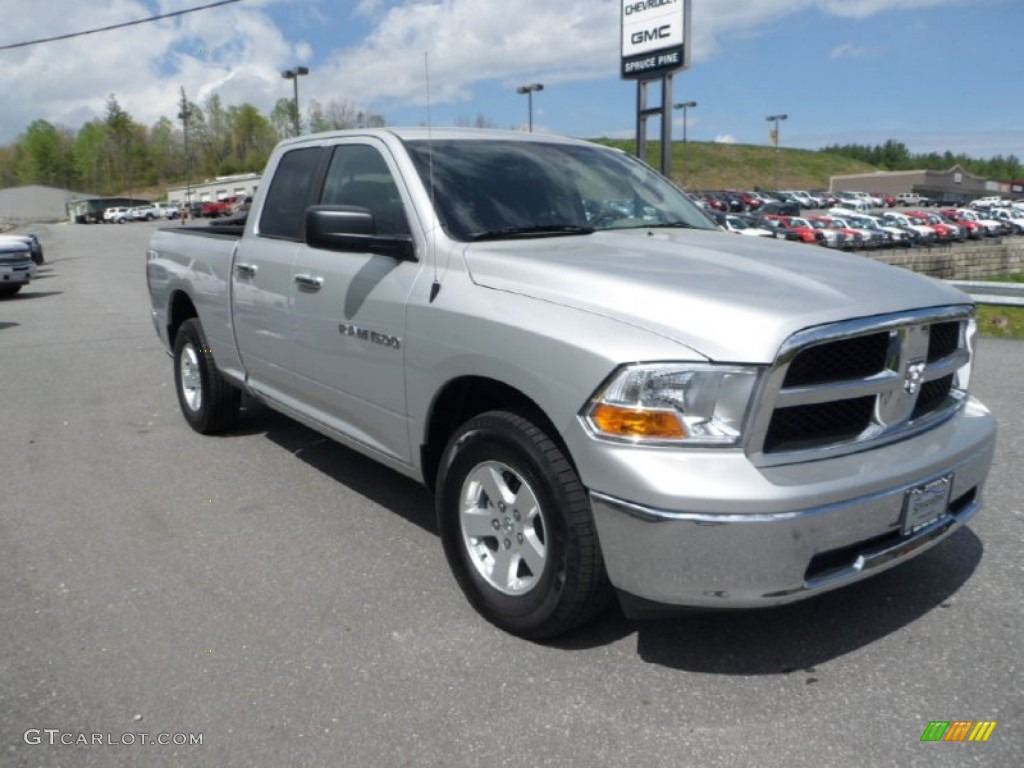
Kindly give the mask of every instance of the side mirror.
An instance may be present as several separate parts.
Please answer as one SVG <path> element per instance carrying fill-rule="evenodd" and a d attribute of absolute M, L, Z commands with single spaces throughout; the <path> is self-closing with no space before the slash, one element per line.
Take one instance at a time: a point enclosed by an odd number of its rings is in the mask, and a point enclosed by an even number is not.
<path fill-rule="evenodd" d="M 319 205 L 306 208 L 306 242 L 310 247 L 336 251 L 380 254 L 403 260 L 415 260 L 415 246 L 411 235 L 378 235 L 374 215 L 366 207 L 343 205 Z"/>

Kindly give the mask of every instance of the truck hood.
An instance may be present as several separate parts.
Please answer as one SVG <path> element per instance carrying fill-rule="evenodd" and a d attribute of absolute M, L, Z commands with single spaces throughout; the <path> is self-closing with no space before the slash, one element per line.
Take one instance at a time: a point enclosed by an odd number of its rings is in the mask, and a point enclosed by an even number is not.
<path fill-rule="evenodd" d="M 760 238 L 739 238 L 715 231 L 652 229 L 601 231 L 585 236 L 511 240 L 470 244 L 465 250 L 466 263 L 473 283 L 594 313 L 649 330 L 680 343 L 713 360 L 725 362 L 771 363 L 783 341 L 798 330 L 831 322 L 934 306 L 970 303 L 968 296 L 940 282 L 857 255 L 833 253 L 820 247 Z"/>

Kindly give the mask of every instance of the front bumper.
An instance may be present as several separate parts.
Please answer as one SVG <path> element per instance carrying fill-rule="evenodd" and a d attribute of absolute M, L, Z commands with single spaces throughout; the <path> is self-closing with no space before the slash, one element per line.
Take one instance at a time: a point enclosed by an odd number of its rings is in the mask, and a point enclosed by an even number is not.
<path fill-rule="evenodd" d="M 7 284 L 26 284 L 36 277 L 36 266 L 34 262 L 29 259 L 27 261 L 12 263 L 6 263 L 0 264 L 0 283 Z"/>
<path fill-rule="evenodd" d="M 728 455 L 732 470 L 714 471 L 702 460 L 677 462 L 677 474 L 666 486 L 676 486 L 675 503 L 668 502 L 669 487 L 656 489 L 661 503 L 629 501 L 591 486 L 591 504 L 608 574 L 615 587 L 628 596 L 659 605 L 713 608 L 751 608 L 789 603 L 859 580 L 905 561 L 938 543 L 970 519 L 980 509 L 982 489 L 994 454 L 996 425 L 989 411 L 972 399 L 960 414 L 934 430 L 897 443 L 844 457 L 772 468 L 754 468 L 741 453 Z M 903 517 L 910 490 L 951 475 L 947 514 L 904 534 Z M 637 452 L 635 465 L 627 469 L 621 463 L 626 453 L 618 452 L 604 468 L 606 478 L 627 479 L 623 471 L 644 474 L 652 470 L 651 452 Z"/>

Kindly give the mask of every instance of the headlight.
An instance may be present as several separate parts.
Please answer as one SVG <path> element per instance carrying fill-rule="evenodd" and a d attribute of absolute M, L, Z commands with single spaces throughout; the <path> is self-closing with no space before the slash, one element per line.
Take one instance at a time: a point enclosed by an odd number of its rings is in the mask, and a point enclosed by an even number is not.
<path fill-rule="evenodd" d="M 617 371 L 586 405 L 582 414 L 592 433 L 599 437 L 615 440 L 648 444 L 667 443 L 671 444 L 688 443 L 730 445 L 739 441 L 759 372 L 756 367 L 706 364 L 664 364 L 629 365 Z"/>

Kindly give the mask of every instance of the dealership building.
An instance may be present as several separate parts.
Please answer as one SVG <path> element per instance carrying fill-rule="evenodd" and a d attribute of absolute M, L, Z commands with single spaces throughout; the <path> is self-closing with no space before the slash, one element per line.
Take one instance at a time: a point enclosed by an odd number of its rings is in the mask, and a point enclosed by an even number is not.
<path fill-rule="evenodd" d="M 875 192 L 894 195 L 904 192 L 914 192 L 945 203 L 966 203 L 983 196 L 1001 195 L 1007 197 L 1024 195 L 1020 185 L 1009 182 L 992 181 L 965 171 L 961 166 L 955 165 L 947 171 L 924 170 L 884 172 L 832 176 L 830 190 L 835 191 L 854 191 Z"/>
<path fill-rule="evenodd" d="M 255 194 L 261 178 L 260 174 L 251 173 L 237 175 L 218 177 L 212 180 L 208 180 L 191 184 L 168 188 L 167 192 L 168 202 L 182 204 L 187 200 L 191 202 L 212 202 L 234 197 L 242 197 Z"/>

